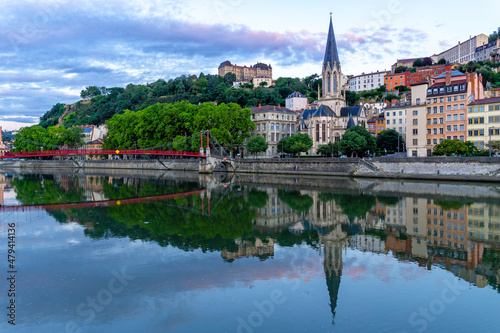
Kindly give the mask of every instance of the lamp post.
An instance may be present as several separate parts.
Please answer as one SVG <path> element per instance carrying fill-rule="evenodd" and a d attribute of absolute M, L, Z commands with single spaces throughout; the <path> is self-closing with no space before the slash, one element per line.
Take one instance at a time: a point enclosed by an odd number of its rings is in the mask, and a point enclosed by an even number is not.
<path fill-rule="evenodd" d="M 494 128 L 492 127 L 491 127 L 487 130 L 489 130 L 489 155 L 490 159 L 492 157 L 492 153 L 491 138 L 492 132 Z"/>

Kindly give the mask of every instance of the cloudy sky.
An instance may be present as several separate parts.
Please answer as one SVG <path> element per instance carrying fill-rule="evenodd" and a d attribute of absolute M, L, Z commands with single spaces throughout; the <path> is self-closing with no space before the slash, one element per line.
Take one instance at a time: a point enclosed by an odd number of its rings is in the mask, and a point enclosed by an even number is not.
<path fill-rule="evenodd" d="M 329 11 L 333 12 L 334 25 L 344 74 L 351 74 L 388 69 L 397 59 L 425 56 L 440 52 L 469 37 L 481 33 L 490 34 L 499 24 L 495 10 L 483 10 L 470 26 L 470 11 L 460 7 L 460 3 L 448 1 L 413 0 L 347 1 L 319 0 L 309 4 L 302 1 L 224 0 L 203 1 L 141 0 L 74 1 L 64 0 L 0 0 L 0 126 L 10 129 L 37 122 L 40 116 L 58 102 L 71 103 L 78 101 L 80 92 L 85 86 L 94 85 L 109 87 L 151 82 L 161 78 L 168 79 L 183 74 L 216 73 L 218 65 L 227 59 L 237 64 L 250 65 L 260 61 L 272 64 L 275 78 L 282 76 L 303 77 L 320 71 L 329 21 Z M 481 1 L 481 8 L 499 8 L 496 0 Z"/>

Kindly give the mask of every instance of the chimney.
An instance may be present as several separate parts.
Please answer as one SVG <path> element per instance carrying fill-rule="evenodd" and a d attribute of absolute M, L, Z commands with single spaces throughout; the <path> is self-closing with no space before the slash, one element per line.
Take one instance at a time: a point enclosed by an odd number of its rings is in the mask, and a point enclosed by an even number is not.
<path fill-rule="evenodd" d="M 466 79 L 468 83 L 471 82 L 471 74 L 469 73 L 466 74 Z"/>
<path fill-rule="evenodd" d="M 258 105 L 259 111 L 261 108 L 261 103 L 259 103 Z"/>
<path fill-rule="evenodd" d="M 276 106 L 273 106 L 274 110 L 276 110 Z"/>
<path fill-rule="evenodd" d="M 278 108 L 280 108 L 280 102 L 278 105 Z"/>
<path fill-rule="evenodd" d="M 450 85 L 451 83 L 451 72 L 449 71 L 450 72 L 446 72 L 446 77 L 445 75 L 446 79 L 446 85 Z"/>

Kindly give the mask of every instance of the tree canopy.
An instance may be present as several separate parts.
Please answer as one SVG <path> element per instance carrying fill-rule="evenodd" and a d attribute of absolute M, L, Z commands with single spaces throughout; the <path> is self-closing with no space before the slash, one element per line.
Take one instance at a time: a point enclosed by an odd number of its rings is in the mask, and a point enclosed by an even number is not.
<path fill-rule="evenodd" d="M 82 146 L 84 143 L 83 139 L 84 137 L 83 130 L 77 127 L 67 128 L 54 126 L 46 128 L 36 125 L 37 126 L 26 127 L 22 128 L 14 137 L 14 147 L 13 151 L 25 151 L 48 150 L 56 150 L 66 146 L 70 148 L 76 148 Z"/>
<path fill-rule="evenodd" d="M 317 154 L 328 157 L 333 157 L 331 156 L 337 157 L 339 156 L 340 146 L 338 142 L 333 143 L 329 141 L 329 143 L 321 145 L 317 148 Z"/>
<path fill-rule="evenodd" d="M 208 130 L 218 142 L 229 150 L 242 146 L 245 140 L 249 137 L 255 126 L 250 117 L 251 110 L 247 108 L 242 109 L 237 103 L 221 104 L 216 106 L 212 103 L 204 103 L 200 105 L 194 105 L 188 102 L 179 102 L 174 104 L 157 104 L 136 112 L 127 110 L 122 114 L 117 114 L 107 121 L 108 135 L 104 142 L 103 148 L 108 149 L 139 149 L 158 148 L 198 151 L 200 147 L 200 131 Z"/>
<path fill-rule="evenodd" d="M 253 136 L 248 139 L 248 141 L 246 145 L 247 151 L 251 153 L 266 152 L 268 148 L 268 144 L 262 136 Z"/>
<path fill-rule="evenodd" d="M 392 129 L 388 129 L 379 133 L 376 138 L 377 148 L 383 150 L 385 149 L 394 151 L 398 150 L 402 150 L 405 144 L 404 137 L 396 131 Z"/>
<path fill-rule="evenodd" d="M 445 156 L 464 155 L 470 155 L 474 153 L 476 149 L 472 143 L 468 142 L 463 142 L 457 139 L 453 140 L 448 140 L 446 139 L 434 147 L 432 154 L 434 156 L 440 156 L 447 155 Z"/>
<path fill-rule="evenodd" d="M 296 155 L 302 152 L 306 152 L 312 147 L 313 143 L 311 139 L 308 134 L 302 133 L 298 133 L 288 137 L 284 137 L 278 142 L 277 147 L 277 151 L 291 154 Z"/>
<path fill-rule="evenodd" d="M 362 126 L 355 126 L 346 131 L 346 132 L 339 142 L 340 151 L 344 154 L 349 156 L 362 156 L 369 150 L 373 152 L 376 148 L 376 140 L 374 136 L 370 133 Z"/>

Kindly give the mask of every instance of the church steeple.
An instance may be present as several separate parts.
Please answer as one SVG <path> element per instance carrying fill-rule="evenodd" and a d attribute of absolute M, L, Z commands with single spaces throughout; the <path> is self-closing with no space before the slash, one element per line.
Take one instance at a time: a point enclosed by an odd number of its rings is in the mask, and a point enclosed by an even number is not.
<path fill-rule="evenodd" d="M 340 63 L 338 53 L 335 36 L 333 27 L 332 18 L 332 13 L 330 13 L 330 22 L 328 35 L 326 48 L 325 52 L 323 70 L 325 70 L 328 62 L 330 63 L 330 64 L 331 69 L 334 65 L 334 63 Z"/>

